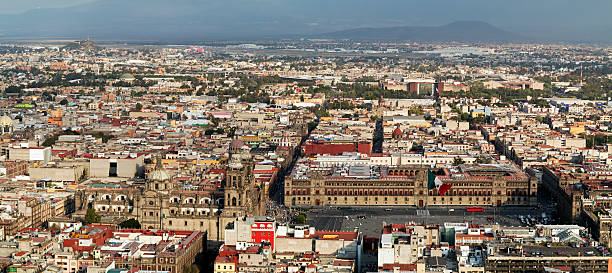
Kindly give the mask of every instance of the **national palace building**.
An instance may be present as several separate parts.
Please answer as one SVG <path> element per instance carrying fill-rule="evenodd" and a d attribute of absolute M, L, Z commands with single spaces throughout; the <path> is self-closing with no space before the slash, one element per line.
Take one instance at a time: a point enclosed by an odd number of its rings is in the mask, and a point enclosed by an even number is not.
<path fill-rule="evenodd" d="M 419 207 L 432 206 L 501 206 L 508 205 L 529 206 L 537 204 L 537 179 L 526 174 L 513 164 L 480 164 L 462 165 L 451 168 L 437 168 L 431 169 L 413 166 L 385 166 L 357 165 L 323 166 L 304 159 L 297 164 L 291 175 L 285 179 L 284 199 L 285 205 L 294 207 L 341 206 L 415 206 Z M 452 187 L 444 195 L 440 195 L 435 188 L 428 191 L 427 170 L 434 172 L 439 179 Z"/>

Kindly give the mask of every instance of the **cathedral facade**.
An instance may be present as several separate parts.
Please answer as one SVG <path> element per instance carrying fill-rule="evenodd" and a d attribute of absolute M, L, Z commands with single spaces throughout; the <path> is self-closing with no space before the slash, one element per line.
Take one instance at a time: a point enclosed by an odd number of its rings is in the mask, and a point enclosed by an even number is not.
<path fill-rule="evenodd" d="M 237 147 L 233 147 L 226 175 L 225 185 L 220 189 L 212 191 L 208 190 L 197 191 L 183 189 L 180 183 L 173 181 L 172 176 L 161 166 L 161 160 L 157 160 L 155 168 L 147 174 L 145 186 L 90 184 L 78 191 L 76 197 L 77 209 L 93 208 L 100 214 L 104 216 L 119 216 L 125 219 L 133 218 L 138 220 L 143 228 L 152 229 L 203 231 L 207 233 L 207 238 L 209 242 L 223 241 L 224 231 L 225 226 L 239 216 L 251 215 L 258 216 L 265 215 L 265 201 L 266 195 L 262 186 L 254 183 L 253 168 L 253 163 L 248 150 Z"/>

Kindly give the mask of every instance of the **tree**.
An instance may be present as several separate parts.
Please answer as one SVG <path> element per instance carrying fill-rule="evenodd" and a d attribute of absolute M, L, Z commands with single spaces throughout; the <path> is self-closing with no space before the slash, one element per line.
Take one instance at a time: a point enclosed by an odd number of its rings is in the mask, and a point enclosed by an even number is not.
<path fill-rule="evenodd" d="M 313 121 L 309 122 L 308 123 L 308 131 L 311 132 L 313 130 L 317 127 L 317 123 Z"/>
<path fill-rule="evenodd" d="M 236 127 L 231 127 L 226 129 L 226 133 L 228 137 L 233 138 L 235 135 Z"/>
<path fill-rule="evenodd" d="M 543 123 L 544 122 L 544 118 L 542 116 L 538 115 L 534 118 L 540 123 Z"/>
<path fill-rule="evenodd" d="M 295 222 L 297 223 L 295 224 L 305 224 L 306 222 L 306 214 L 302 213 L 300 213 L 296 218 Z"/>
<path fill-rule="evenodd" d="M 50 147 L 54 145 L 58 139 L 58 138 L 57 134 L 46 139 L 45 140 L 42 144 L 42 146 L 46 147 Z"/>
<path fill-rule="evenodd" d="M 92 136 L 96 138 L 100 138 L 102 139 L 102 143 L 106 143 L 111 139 L 115 137 L 114 135 L 107 135 L 102 132 L 94 132 L 96 133 L 92 133 Z"/>
<path fill-rule="evenodd" d="M 96 212 L 93 208 L 88 208 L 85 217 L 85 224 L 99 223 L 101 220 L 101 216 L 98 214 Z"/>
<path fill-rule="evenodd" d="M 455 157 L 453 161 L 453 166 L 457 166 L 465 163 L 463 159 L 459 157 Z"/>
<path fill-rule="evenodd" d="M 491 163 L 491 159 L 488 157 L 478 157 L 475 162 L 481 164 L 487 164 Z"/>
<path fill-rule="evenodd" d="M 68 104 L 68 100 L 67 99 L 63 99 L 60 101 L 60 105 L 67 105 Z"/>
<path fill-rule="evenodd" d="M 12 94 L 18 94 L 22 93 L 22 87 L 20 86 L 9 86 L 3 91 L 7 94 L 11 93 Z"/>
<path fill-rule="evenodd" d="M 200 269 L 199 269 L 198 265 L 194 264 L 192 264 L 191 267 L 191 273 L 200 273 Z"/>
<path fill-rule="evenodd" d="M 120 223 L 119 226 L 122 228 L 139 229 L 141 228 L 141 225 L 137 219 L 131 218 Z"/>
<path fill-rule="evenodd" d="M 135 111 L 137 112 L 141 111 L 143 107 L 141 103 L 137 103 L 135 107 Z"/>

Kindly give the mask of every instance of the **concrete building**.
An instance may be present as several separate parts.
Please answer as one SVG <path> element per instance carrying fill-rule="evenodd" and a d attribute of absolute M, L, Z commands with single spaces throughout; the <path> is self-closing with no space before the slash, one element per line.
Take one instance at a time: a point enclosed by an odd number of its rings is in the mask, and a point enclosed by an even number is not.
<path fill-rule="evenodd" d="M 62 182 L 79 182 L 87 177 L 88 170 L 83 166 L 67 166 L 63 167 L 52 165 L 47 165 L 39 167 L 33 167 L 29 168 L 30 179 L 35 180 L 57 181 Z"/>
<path fill-rule="evenodd" d="M 51 160 L 51 147 L 32 147 L 22 146 L 20 147 L 13 147 L 8 149 L 8 159 L 14 161 L 37 161 L 41 162 L 45 164 Z"/>
<path fill-rule="evenodd" d="M 90 177 L 126 177 L 124 178 L 141 177 L 144 175 L 145 167 L 143 155 L 137 155 L 133 156 L 106 156 L 99 158 L 90 158 Z"/>
<path fill-rule="evenodd" d="M 439 245 L 439 231 L 437 226 L 423 226 L 411 224 L 387 224 L 383 222 L 383 229 L 378 250 L 378 266 L 379 270 L 384 268 L 388 265 L 414 264 L 424 257 L 426 248 L 435 245 Z"/>

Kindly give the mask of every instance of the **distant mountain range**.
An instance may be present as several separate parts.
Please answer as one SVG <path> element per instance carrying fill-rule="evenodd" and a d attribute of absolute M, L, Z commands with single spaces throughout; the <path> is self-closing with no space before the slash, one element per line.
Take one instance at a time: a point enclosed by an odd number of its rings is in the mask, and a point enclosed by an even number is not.
<path fill-rule="evenodd" d="M 320 35 L 312 35 L 318 37 L 336 39 L 369 40 L 398 41 L 429 42 L 448 42 L 452 41 L 463 42 L 512 42 L 529 40 L 530 39 L 498 28 L 487 23 L 478 21 L 461 21 L 435 27 L 394 27 L 372 28 L 359 28 L 333 32 Z"/>
<path fill-rule="evenodd" d="M 586 42 L 597 41 L 612 42 L 611 27 L 605 24 L 590 29 L 569 20 L 564 28 L 551 20 L 558 20 L 560 14 L 546 15 L 549 20 L 533 15 L 537 10 L 549 10 L 549 6 L 537 1 L 519 0 L 522 4 L 501 2 L 494 5 L 483 5 L 477 4 L 488 0 L 455 1 L 441 0 L 415 1 L 395 0 L 183 0 L 97 0 L 72 7 L 36 9 L 21 14 L 0 15 L 0 39 L 85 39 L 89 37 L 95 40 L 147 41 L 164 44 L 183 43 L 194 43 L 213 40 L 263 40 L 308 37 L 365 40 L 390 40 L 444 42 L 448 41 L 471 42 L 548 41 L 577 41 Z M 521 13 L 512 18 L 512 22 L 533 23 L 536 19 L 542 22 L 551 23 L 550 27 L 537 28 L 531 27 L 511 27 L 485 15 L 496 13 L 484 11 L 504 4 L 506 14 L 517 8 Z M 458 21 L 462 18 L 479 18 L 487 22 L 495 22 L 501 29 L 480 21 Z M 455 17 L 458 22 L 440 26 L 431 26 L 433 22 L 448 22 Z M 609 0 L 596 0 L 608 4 Z M 531 8 L 522 10 L 521 5 Z M 606 11 L 596 9 L 600 14 Z"/>

